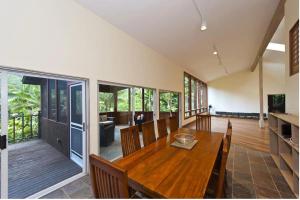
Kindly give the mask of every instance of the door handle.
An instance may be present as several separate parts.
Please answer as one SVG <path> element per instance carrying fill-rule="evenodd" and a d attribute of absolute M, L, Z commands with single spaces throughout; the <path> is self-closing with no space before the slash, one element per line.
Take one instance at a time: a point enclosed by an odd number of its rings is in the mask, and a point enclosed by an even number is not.
<path fill-rule="evenodd" d="M 2 135 L 1 137 L 0 135 L 0 149 L 3 150 L 7 148 L 7 140 L 6 135 Z"/>
<path fill-rule="evenodd" d="M 83 131 L 86 131 L 86 123 L 84 122 L 83 121 L 82 126 Z"/>

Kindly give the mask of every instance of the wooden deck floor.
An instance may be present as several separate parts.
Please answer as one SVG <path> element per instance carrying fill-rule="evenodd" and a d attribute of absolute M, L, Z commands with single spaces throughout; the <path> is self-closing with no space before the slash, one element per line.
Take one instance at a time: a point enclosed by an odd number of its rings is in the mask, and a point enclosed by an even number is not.
<path fill-rule="evenodd" d="M 232 143 L 244 146 L 253 149 L 266 152 L 269 152 L 269 140 L 268 127 L 268 123 L 269 122 L 265 121 L 265 128 L 261 129 L 258 125 L 258 120 L 242 119 L 233 118 L 229 120 L 231 120 L 233 128 Z M 228 118 L 214 117 L 212 117 L 212 131 L 221 132 L 226 132 Z M 196 126 L 195 122 L 190 124 L 186 127 L 191 128 L 195 128 Z"/>
<path fill-rule="evenodd" d="M 25 198 L 51 186 L 75 175 L 81 172 L 82 170 L 79 166 L 48 144 L 40 140 L 36 140 L 9 149 L 9 154 L 8 152 L 9 160 L 8 166 L 9 172 L 9 198 Z"/>

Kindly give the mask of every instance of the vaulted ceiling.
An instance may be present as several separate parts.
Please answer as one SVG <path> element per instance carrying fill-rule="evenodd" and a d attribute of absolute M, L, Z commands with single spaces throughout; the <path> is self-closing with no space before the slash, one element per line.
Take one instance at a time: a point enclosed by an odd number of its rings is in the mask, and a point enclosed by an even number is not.
<path fill-rule="evenodd" d="M 156 51 L 162 54 L 172 61 L 185 68 L 198 77 L 205 81 L 209 81 L 228 74 L 224 70 L 225 66 L 229 74 L 249 68 L 252 63 L 276 8 L 278 4 L 279 0 L 195 0 L 204 19 L 207 23 L 207 31 L 200 31 L 201 21 L 192 0 L 75 0 L 95 13 L 102 18 Z M 213 53 L 213 45 L 215 45 L 223 64 L 221 66 L 218 59 Z"/>

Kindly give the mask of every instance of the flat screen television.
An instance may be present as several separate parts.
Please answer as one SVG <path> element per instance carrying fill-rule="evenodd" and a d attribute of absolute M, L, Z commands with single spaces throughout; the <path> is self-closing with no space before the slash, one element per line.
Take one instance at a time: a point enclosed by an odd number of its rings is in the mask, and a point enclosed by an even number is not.
<path fill-rule="evenodd" d="M 285 94 L 271 94 L 273 95 L 268 95 L 268 112 L 279 113 L 285 113 Z"/>

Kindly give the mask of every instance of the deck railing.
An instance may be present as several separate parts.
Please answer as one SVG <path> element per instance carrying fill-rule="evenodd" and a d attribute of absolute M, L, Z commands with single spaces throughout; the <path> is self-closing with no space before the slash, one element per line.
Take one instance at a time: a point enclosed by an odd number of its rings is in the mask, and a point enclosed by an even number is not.
<path fill-rule="evenodd" d="M 39 111 L 38 113 L 26 115 L 24 113 L 10 114 L 9 114 L 8 135 L 8 142 L 11 143 L 17 143 L 29 140 L 35 138 L 40 138 L 40 134 L 41 130 L 40 125 L 40 117 L 41 115 Z"/>

